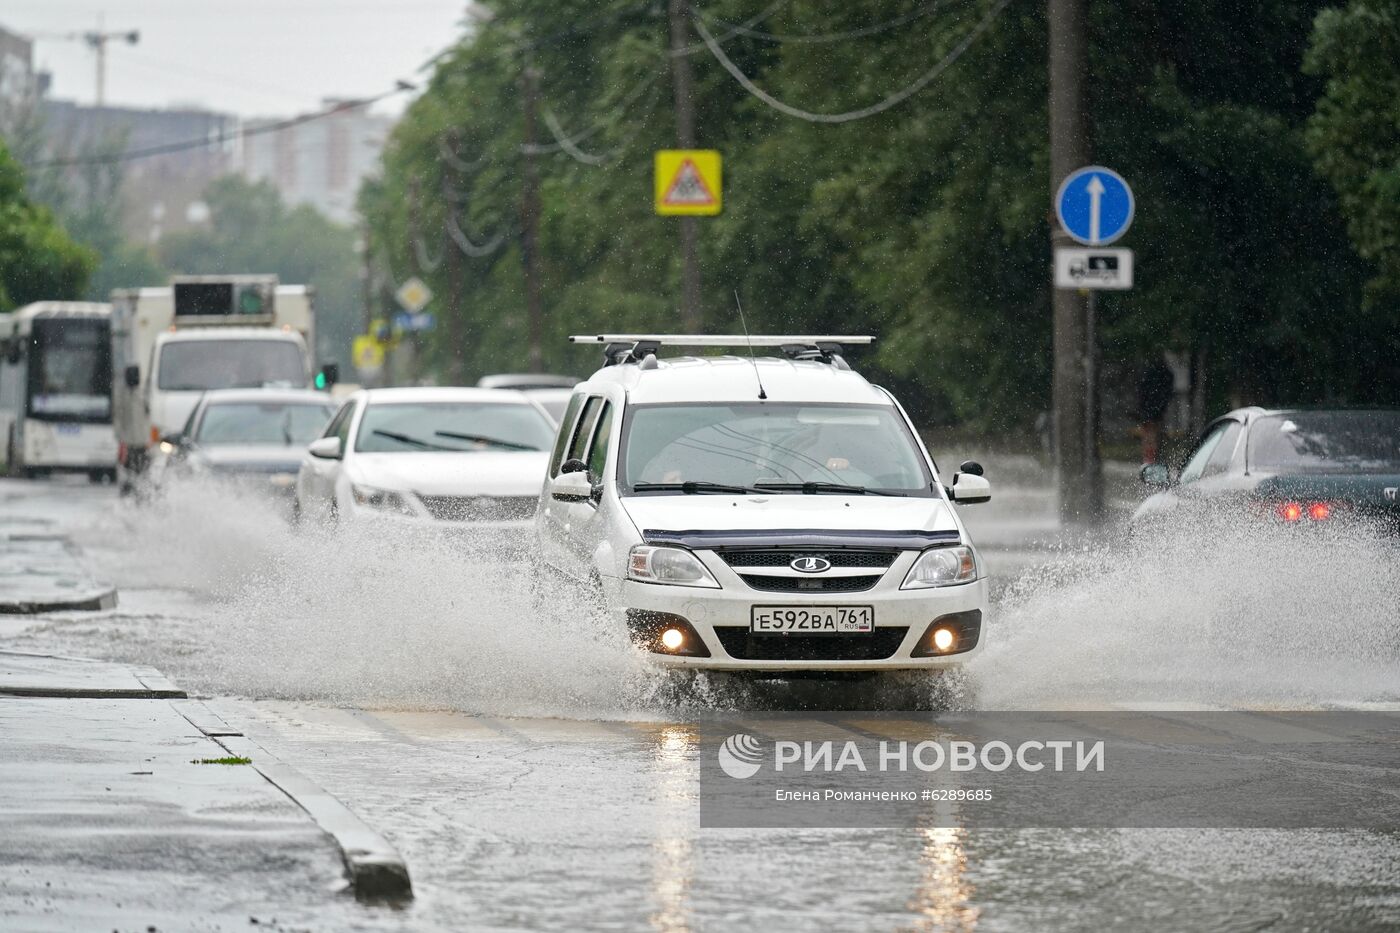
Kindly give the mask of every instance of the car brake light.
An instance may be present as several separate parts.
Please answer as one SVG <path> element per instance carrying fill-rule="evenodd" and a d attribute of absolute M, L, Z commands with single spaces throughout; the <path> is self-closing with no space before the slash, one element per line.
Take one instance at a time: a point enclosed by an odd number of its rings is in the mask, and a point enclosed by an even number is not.
<path fill-rule="evenodd" d="M 1300 520 L 1303 514 L 1303 508 L 1298 502 L 1283 502 L 1277 508 L 1277 513 L 1280 518 L 1287 522 L 1296 522 Z"/>
<path fill-rule="evenodd" d="M 1309 519 L 1313 521 L 1322 521 L 1328 519 L 1331 514 L 1331 508 L 1329 504 L 1324 502 L 1318 502 L 1310 504 L 1307 511 Z"/>

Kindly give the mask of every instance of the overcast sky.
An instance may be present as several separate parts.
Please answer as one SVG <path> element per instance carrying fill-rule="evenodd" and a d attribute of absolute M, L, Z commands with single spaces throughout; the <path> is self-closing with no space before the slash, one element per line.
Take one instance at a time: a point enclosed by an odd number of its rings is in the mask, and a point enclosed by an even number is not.
<path fill-rule="evenodd" d="M 95 29 L 101 13 L 108 31 L 140 30 L 140 44 L 111 43 L 107 54 L 107 103 L 151 107 L 196 103 L 211 109 L 248 116 L 288 115 L 320 108 L 322 98 L 369 96 L 391 88 L 397 79 L 421 82 L 420 64 L 458 37 L 467 0 L 107 0 L 4 0 L 0 5 L 0 27 L 29 36 Z M 51 96 L 91 103 L 95 94 L 94 55 L 84 42 L 40 39 L 35 46 L 35 65 L 53 73 Z M 399 96 L 388 110 L 400 109 L 405 99 Z"/>

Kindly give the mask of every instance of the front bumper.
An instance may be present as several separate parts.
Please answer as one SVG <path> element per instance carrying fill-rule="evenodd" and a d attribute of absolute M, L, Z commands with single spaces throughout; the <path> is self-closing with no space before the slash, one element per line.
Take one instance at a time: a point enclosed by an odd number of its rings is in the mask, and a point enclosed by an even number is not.
<path fill-rule="evenodd" d="M 983 652 L 987 637 L 988 589 L 986 578 L 955 586 L 916 590 L 898 589 L 918 553 L 902 552 L 876 585 L 864 591 L 814 594 L 752 590 L 714 552 L 696 552 L 721 585 L 720 590 L 620 581 L 615 606 L 619 624 L 628 625 L 630 609 L 634 626 L 638 613 L 671 614 L 686 619 L 702 641 L 710 657 L 685 657 L 648 650 L 647 658 L 662 666 L 733 671 L 824 671 L 933 670 L 959 667 Z M 773 635 L 748 637 L 752 607 L 765 605 L 802 606 L 872 606 L 875 632 L 868 634 L 795 636 Z M 942 656 L 914 657 L 915 650 L 932 622 L 944 616 L 979 611 L 982 624 L 973 648 Z M 832 640 L 821 658 L 782 657 L 784 638 L 794 639 L 792 655 L 808 654 L 816 639 Z M 845 651 L 838 639 L 849 639 Z M 843 653 L 860 657 L 832 657 Z"/>

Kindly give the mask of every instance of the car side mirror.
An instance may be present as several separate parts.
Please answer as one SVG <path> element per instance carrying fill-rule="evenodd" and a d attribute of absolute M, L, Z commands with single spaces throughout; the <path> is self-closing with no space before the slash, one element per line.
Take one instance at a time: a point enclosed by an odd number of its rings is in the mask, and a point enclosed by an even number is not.
<path fill-rule="evenodd" d="M 124 382 L 127 387 L 133 389 L 137 388 L 140 383 L 140 373 L 139 366 L 133 364 L 124 368 Z"/>
<path fill-rule="evenodd" d="M 329 436 L 316 439 L 308 445 L 308 453 L 313 457 L 336 460 L 342 459 L 343 455 L 342 440 L 337 436 Z"/>
<path fill-rule="evenodd" d="M 958 504 L 969 504 L 985 502 L 989 500 L 991 495 L 991 487 L 989 481 L 979 475 L 968 472 L 961 472 L 954 475 L 953 484 L 949 490 L 950 497 Z"/>
<path fill-rule="evenodd" d="M 588 468 L 586 462 L 577 458 L 572 458 L 564 461 L 560 468 L 560 474 L 563 475 L 577 473 L 587 473 Z"/>
<path fill-rule="evenodd" d="M 1139 475 L 1141 482 L 1145 485 L 1153 487 L 1165 487 L 1170 486 L 1172 481 L 1169 468 L 1165 464 L 1155 463 L 1151 464 L 1145 464 L 1140 468 Z"/>
<path fill-rule="evenodd" d="M 980 477 L 984 476 L 984 469 L 982 465 L 976 461 L 966 460 L 959 465 L 959 474 L 969 474 Z"/>
<path fill-rule="evenodd" d="M 185 438 L 182 432 L 172 432 L 165 435 L 160 439 L 163 445 L 167 444 L 177 448 L 183 446 Z"/>
<path fill-rule="evenodd" d="M 590 500 L 593 495 L 593 485 L 585 471 L 574 471 L 562 474 L 550 482 L 550 494 L 553 499 L 566 502 L 581 502 Z"/>

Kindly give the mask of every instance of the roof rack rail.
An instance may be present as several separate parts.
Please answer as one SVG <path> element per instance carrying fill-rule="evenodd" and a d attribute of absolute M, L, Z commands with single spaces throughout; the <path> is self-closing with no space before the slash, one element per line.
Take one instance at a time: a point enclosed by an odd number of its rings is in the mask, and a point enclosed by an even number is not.
<path fill-rule="evenodd" d="M 777 348 L 787 359 L 826 362 L 840 369 L 850 369 L 841 356 L 843 345 L 871 345 L 875 338 L 868 335 L 690 335 L 665 334 L 600 334 L 568 336 L 569 342 L 576 344 L 600 344 L 604 346 L 604 366 L 640 363 L 649 355 L 655 355 L 661 346 L 743 348 L 754 347 Z"/>

